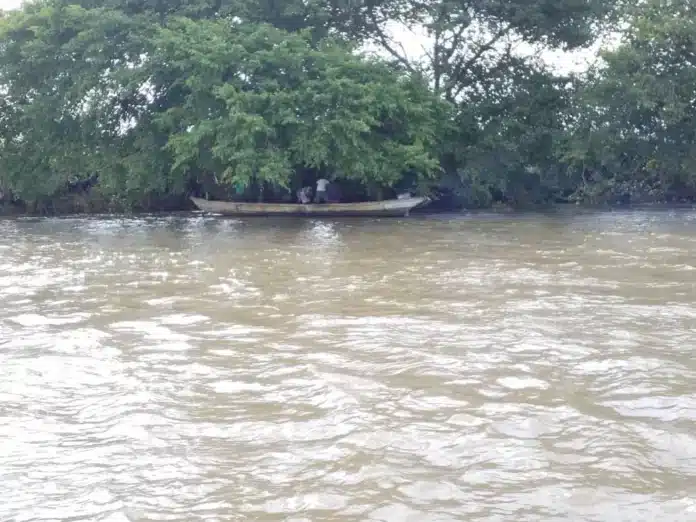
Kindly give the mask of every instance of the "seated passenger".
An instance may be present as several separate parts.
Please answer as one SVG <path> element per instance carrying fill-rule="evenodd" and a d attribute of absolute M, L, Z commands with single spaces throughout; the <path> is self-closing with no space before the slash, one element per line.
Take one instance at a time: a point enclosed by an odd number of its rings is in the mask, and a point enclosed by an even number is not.
<path fill-rule="evenodd" d="M 311 187 L 305 186 L 297 191 L 297 199 L 300 204 L 307 204 L 311 202 Z"/>

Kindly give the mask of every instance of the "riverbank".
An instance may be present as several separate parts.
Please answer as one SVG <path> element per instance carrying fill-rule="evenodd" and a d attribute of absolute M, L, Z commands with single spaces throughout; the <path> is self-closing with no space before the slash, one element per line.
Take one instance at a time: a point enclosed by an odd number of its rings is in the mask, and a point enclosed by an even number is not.
<path fill-rule="evenodd" d="M 190 211 L 196 208 L 186 195 L 153 196 L 143 197 L 140 201 L 129 198 L 118 199 L 100 194 L 96 191 L 92 193 L 68 194 L 28 203 L 22 201 L 0 202 L 0 216 L 7 217 L 26 217 L 82 215 L 117 214 L 134 214 Z"/>
<path fill-rule="evenodd" d="M 67 195 L 32 204 L 21 202 L 0 204 L 0 217 L 57 217 L 91 215 L 144 215 L 193 212 L 198 210 L 186 196 L 152 197 L 144 199 L 136 204 L 123 202 L 97 195 Z M 514 214 L 545 213 L 563 211 L 601 211 L 624 210 L 661 210 L 692 209 L 696 208 L 696 202 L 670 202 L 662 200 L 656 200 L 652 202 L 599 204 L 578 202 L 570 203 L 561 202 L 545 204 L 517 206 L 497 202 L 487 207 L 458 209 L 432 205 L 416 208 L 411 214 L 419 216 L 453 214 Z"/>

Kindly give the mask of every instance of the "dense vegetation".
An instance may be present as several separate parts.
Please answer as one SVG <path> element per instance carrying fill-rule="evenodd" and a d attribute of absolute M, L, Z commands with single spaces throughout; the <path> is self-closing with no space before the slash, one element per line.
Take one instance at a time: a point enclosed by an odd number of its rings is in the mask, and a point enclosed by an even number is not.
<path fill-rule="evenodd" d="M 292 200 L 296 189 L 322 176 L 339 182 L 345 199 L 382 198 L 404 189 L 434 195 L 442 208 L 485 207 L 497 201 L 520 206 L 566 201 L 597 203 L 694 200 L 696 193 L 696 10 L 690 0 L 645 0 L 629 5 L 603 0 L 213 0 L 33 0 L 16 10 L 0 14 L 0 206 L 31 212 L 184 208 L 188 194 L 269 201 Z M 611 31 L 620 31 L 619 45 L 601 52 L 594 67 L 580 75 L 558 75 L 532 53 L 520 53 L 521 45 L 541 51 L 583 49 Z M 425 58 L 415 60 L 391 35 L 395 26 L 428 34 Z"/>

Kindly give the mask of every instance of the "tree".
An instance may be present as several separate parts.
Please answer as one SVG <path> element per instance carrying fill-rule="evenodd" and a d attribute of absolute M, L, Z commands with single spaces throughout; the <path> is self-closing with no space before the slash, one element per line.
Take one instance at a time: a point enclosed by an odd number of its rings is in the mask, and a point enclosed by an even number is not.
<path fill-rule="evenodd" d="M 534 56 L 526 55 L 521 50 L 558 48 L 569 50 L 588 45 L 613 18 L 615 3 L 596 0 L 566 0 L 559 2 L 546 0 L 501 2 L 496 0 L 437 0 L 430 2 L 415 0 L 377 0 L 361 3 L 362 29 L 360 37 L 381 47 L 391 59 L 405 70 L 428 78 L 434 92 L 456 106 L 454 118 L 440 141 L 443 173 L 439 187 L 449 206 L 487 205 L 494 199 L 502 199 L 512 203 L 553 199 L 558 190 L 553 185 L 556 174 L 552 160 L 555 141 L 564 124 L 569 106 L 568 78 L 558 78 Z M 427 37 L 422 60 L 410 57 L 393 36 L 395 26 Z"/>
<path fill-rule="evenodd" d="M 316 48 L 309 33 L 289 33 L 267 25 L 249 26 L 222 21 L 197 22 L 174 18 L 161 33 L 156 45 L 159 50 L 152 60 L 180 79 L 170 87 L 186 92 L 185 102 L 164 112 L 159 119 L 171 135 L 167 146 L 174 153 L 175 169 L 194 169 L 220 173 L 220 181 L 245 188 L 251 184 L 286 189 L 298 188 L 307 169 L 337 179 L 358 181 L 362 186 L 393 187 L 409 170 L 427 177 L 437 170 L 437 160 L 433 155 L 438 115 L 446 115 L 447 106 L 431 94 L 424 83 L 395 71 L 381 61 L 364 59 L 336 41 L 325 40 Z"/>
<path fill-rule="evenodd" d="M 96 9 L 101 8 L 118 11 L 130 17 L 147 18 L 162 25 L 166 24 L 169 17 L 184 17 L 194 20 L 216 20 L 227 19 L 246 24 L 268 24 L 285 31 L 292 32 L 308 30 L 314 44 L 326 37 L 352 37 L 353 41 L 359 32 L 353 27 L 365 25 L 361 21 L 359 0 L 168 0 L 42 0 L 52 5 L 76 5 L 88 9 Z"/>
<path fill-rule="evenodd" d="M 24 9 L 7 13 L 0 21 L 0 87 L 3 91 L 5 108 L 0 126 L 0 169 L 3 186 L 9 186 L 21 198 L 32 200 L 54 194 L 70 180 L 109 167 L 123 134 L 123 124 L 140 113 L 147 102 L 139 91 L 144 79 L 138 62 L 145 40 L 147 25 L 114 11 L 99 9 L 88 10 L 75 6 L 53 6 L 42 4 L 28 4 Z"/>
<path fill-rule="evenodd" d="M 515 204 L 540 203 L 569 195 L 586 200 L 696 196 L 693 89 L 695 8 L 685 0 L 648 0 L 617 11 L 618 0 L 524 0 L 286 0 L 36 0 L 17 11 L 0 14 L 0 189 L 27 201 L 53 201 L 77 180 L 100 174 L 98 189 L 105 198 L 131 207 L 160 206 L 165 198 L 184 198 L 188 191 L 219 186 L 224 196 L 289 198 L 295 188 L 321 175 L 343 180 L 357 198 L 401 187 L 450 193 L 452 206 L 488 205 L 493 199 Z M 521 51 L 545 48 L 575 49 L 586 45 L 609 23 L 619 18 L 628 25 L 620 48 L 602 55 L 605 64 L 578 78 L 554 75 L 535 55 Z M 423 60 L 408 56 L 391 36 L 394 25 L 427 33 Z M 366 43 L 380 47 L 381 59 L 364 52 Z"/>
<path fill-rule="evenodd" d="M 379 60 L 363 58 L 341 40 L 326 38 L 317 43 L 313 30 L 289 32 L 263 23 L 247 24 L 228 18 L 214 20 L 168 15 L 164 20 L 147 12 L 133 13 L 120 8 L 91 8 L 52 2 L 34 3 L 0 20 L 0 83 L 5 91 L 3 115 L 0 119 L 0 182 L 22 199 L 34 201 L 59 195 L 71 181 L 100 172 L 100 188 L 107 196 L 137 206 L 146 198 L 185 194 L 193 182 L 211 174 L 222 184 L 290 189 L 308 170 L 348 180 L 373 189 L 387 188 L 399 182 L 403 175 L 427 176 L 435 172 L 438 163 L 433 155 L 436 123 L 448 110 L 417 77 L 408 77 Z"/>
<path fill-rule="evenodd" d="M 379 45 L 395 60 L 408 70 L 426 72 L 432 80 L 434 90 L 452 102 L 465 99 L 467 90 L 486 85 L 486 78 L 492 73 L 507 67 L 511 59 L 519 58 L 515 51 L 520 44 L 543 45 L 548 48 L 574 49 L 589 44 L 613 11 L 613 3 L 600 0 L 535 0 L 531 2 L 524 0 L 502 2 L 498 0 L 435 0 L 427 3 L 416 0 L 403 0 L 366 2 L 362 10 L 364 22 L 363 37 L 372 40 Z M 424 32 L 428 40 L 425 50 L 425 62 L 414 63 L 391 35 L 394 24 L 415 32 Z"/>
<path fill-rule="evenodd" d="M 576 122 L 576 130 L 569 138 L 563 158 L 580 179 L 580 194 L 595 200 L 675 198 L 696 197 L 696 102 L 693 94 L 696 83 L 696 9 L 691 2 L 682 1 L 650 0 L 633 9 L 622 43 L 617 49 L 603 53 L 604 64 L 592 72 L 580 94 L 579 112 Z"/>

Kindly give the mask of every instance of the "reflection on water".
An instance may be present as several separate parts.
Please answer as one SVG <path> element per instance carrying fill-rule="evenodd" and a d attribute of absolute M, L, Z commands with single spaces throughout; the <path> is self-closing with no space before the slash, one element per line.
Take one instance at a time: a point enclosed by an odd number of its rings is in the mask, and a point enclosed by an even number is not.
<path fill-rule="evenodd" d="M 313 521 L 577 521 L 696 520 L 696 336 L 696 212 L 643 212 L 332 221 L 253 219 L 247 221 L 201 217 L 0 220 L 0 521 L 264 520 Z"/>

